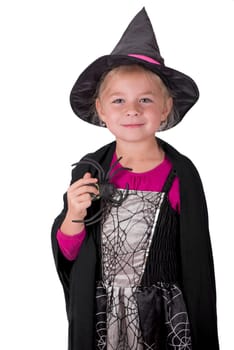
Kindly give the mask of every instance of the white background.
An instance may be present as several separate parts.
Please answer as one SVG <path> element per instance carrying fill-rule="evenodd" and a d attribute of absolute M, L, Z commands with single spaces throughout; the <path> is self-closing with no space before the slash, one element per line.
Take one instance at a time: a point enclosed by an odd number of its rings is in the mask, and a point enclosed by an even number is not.
<path fill-rule="evenodd" d="M 144 0 L 93 1 L 63 0 L 19 1 L 7 0 L 0 3 L 0 105 L 1 179 L 0 186 L 1 220 L 0 277 L 0 348 L 5 350 L 14 349 L 35 350 L 48 349 L 65 350 L 67 346 L 67 324 L 63 292 L 56 273 L 51 250 L 50 231 L 53 220 L 62 208 L 62 197 L 70 181 L 71 164 L 79 160 L 81 156 L 112 140 L 112 136 L 106 130 L 92 126 L 81 121 L 73 114 L 69 104 L 70 89 L 83 69 L 96 58 L 111 51 L 132 18 L 144 5 L 152 21 L 160 48 L 166 64 L 191 76 L 198 84 L 201 96 L 197 104 L 177 127 L 159 135 L 193 160 L 202 178 L 208 203 L 211 235 L 216 272 L 220 342 L 222 350 L 231 350 L 233 342 L 233 326 L 232 317 L 234 313 L 233 255 L 233 166 L 233 89 L 234 71 L 233 66 L 234 0 L 183 0 Z"/>

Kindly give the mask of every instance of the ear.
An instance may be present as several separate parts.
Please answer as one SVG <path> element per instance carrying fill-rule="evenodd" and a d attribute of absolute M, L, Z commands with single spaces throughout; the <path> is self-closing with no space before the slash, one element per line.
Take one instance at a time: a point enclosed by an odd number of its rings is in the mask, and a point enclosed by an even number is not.
<path fill-rule="evenodd" d="M 105 119 L 102 107 L 101 102 L 99 98 L 96 98 L 95 103 L 95 107 L 98 115 L 101 121 L 105 122 Z"/>
<path fill-rule="evenodd" d="M 166 97 L 165 100 L 164 106 L 161 119 L 161 122 L 166 121 L 166 120 L 172 109 L 173 105 L 173 98 L 171 97 Z"/>

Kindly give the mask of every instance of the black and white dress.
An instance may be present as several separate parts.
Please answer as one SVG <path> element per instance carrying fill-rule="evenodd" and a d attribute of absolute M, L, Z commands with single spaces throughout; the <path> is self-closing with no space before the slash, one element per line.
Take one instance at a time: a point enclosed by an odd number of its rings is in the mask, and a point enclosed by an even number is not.
<path fill-rule="evenodd" d="M 117 186 L 127 180 L 129 184 L 129 194 L 121 206 L 111 207 L 104 217 L 102 223 L 101 249 L 102 263 L 102 280 L 97 282 L 96 301 L 96 349 L 101 350 L 160 350 L 164 349 L 183 350 L 192 350 L 189 321 L 180 285 L 179 239 L 178 234 L 179 216 L 177 211 L 172 208 L 168 195 L 175 181 L 175 172 L 170 169 L 170 165 L 167 159 L 158 167 L 144 174 L 137 174 L 124 170 L 113 181 Z M 160 185 L 163 176 L 165 184 Z M 124 191 L 120 186 L 119 191 Z"/>

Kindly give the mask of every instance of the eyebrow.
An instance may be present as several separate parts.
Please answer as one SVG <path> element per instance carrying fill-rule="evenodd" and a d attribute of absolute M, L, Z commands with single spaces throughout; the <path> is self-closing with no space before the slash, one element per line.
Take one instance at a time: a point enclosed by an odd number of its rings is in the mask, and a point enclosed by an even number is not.
<path fill-rule="evenodd" d="M 155 93 L 152 91 L 146 91 L 142 93 L 140 94 L 142 95 L 152 95 Z"/>
<path fill-rule="evenodd" d="M 112 97 L 118 95 L 124 95 L 124 92 L 118 91 L 112 93 L 108 96 Z M 152 95 L 155 93 L 152 91 L 147 91 L 143 92 L 140 92 L 139 95 Z"/>

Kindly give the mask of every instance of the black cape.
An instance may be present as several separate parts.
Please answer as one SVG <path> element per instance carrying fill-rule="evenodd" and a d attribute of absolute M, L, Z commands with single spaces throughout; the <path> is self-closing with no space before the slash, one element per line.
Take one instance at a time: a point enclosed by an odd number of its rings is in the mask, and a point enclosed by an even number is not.
<path fill-rule="evenodd" d="M 191 327 L 192 345 L 193 350 L 219 350 L 217 326 L 215 279 L 211 244 L 210 240 L 207 209 L 205 197 L 199 174 L 191 161 L 164 141 L 158 139 L 159 143 L 176 170 L 180 183 L 180 199 L 181 203 L 180 224 L 180 258 L 182 282 L 181 286 L 186 304 Z M 56 267 L 64 290 L 69 327 L 69 350 L 94 350 L 94 342 L 95 284 L 99 271 L 99 259 L 96 244 L 96 238 L 100 233 L 100 225 L 96 224 L 87 227 L 87 234 L 77 259 L 73 262 L 66 260 L 59 249 L 56 238 L 56 233 L 65 217 L 67 209 L 67 201 L 65 193 L 64 198 L 64 207 L 60 215 L 55 219 L 52 229 L 52 246 Z M 116 144 L 112 142 L 88 156 L 99 162 L 105 171 L 109 170 Z M 90 171 L 93 176 L 97 176 L 95 169 L 87 165 L 80 165 L 72 170 L 72 183 L 83 176 L 86 171 Z M 89 208 L 87 217 L 91 217 L 99 208 L 98 200 Z"/>

